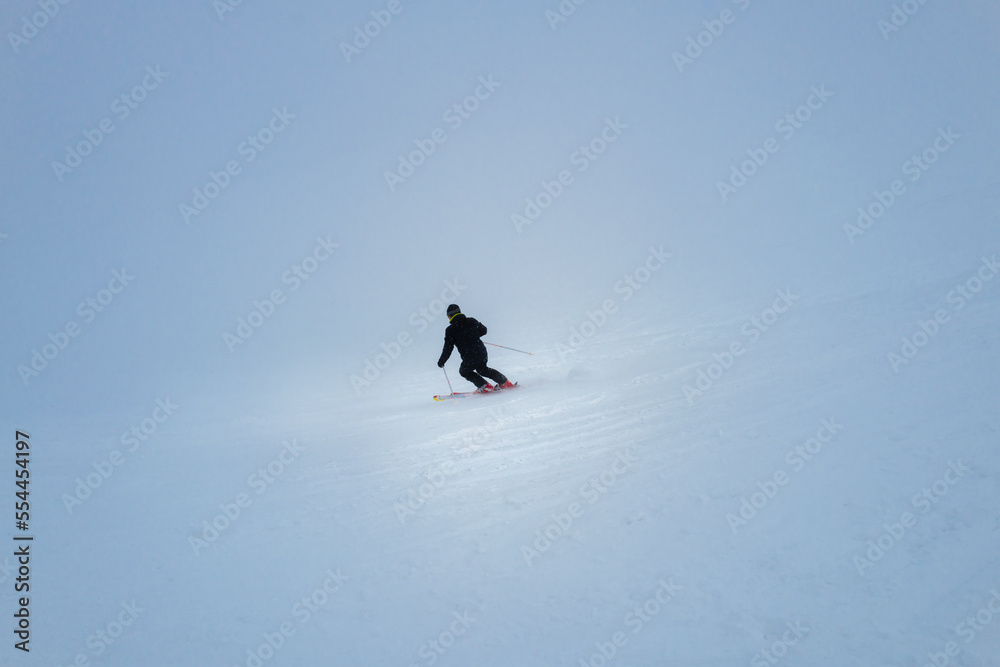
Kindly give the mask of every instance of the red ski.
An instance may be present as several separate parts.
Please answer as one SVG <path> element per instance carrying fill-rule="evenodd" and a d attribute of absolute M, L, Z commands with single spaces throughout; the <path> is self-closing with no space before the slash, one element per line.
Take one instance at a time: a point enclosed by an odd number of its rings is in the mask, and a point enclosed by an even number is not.
<path fill-rule="evenodd" d="M 486 396 L 497 393 L 501 393 L 519 388 L 519 384 L 515 382 L 513 387 L 506 389 L 495 389 L 491 392 L 481 393 L 476 391 L 466 392 L 457 392 L 445 395 L 436 395 L 432 397 L 436 401 L 443 401 L 453 399 L 464 398 L 476 396 Z"/>

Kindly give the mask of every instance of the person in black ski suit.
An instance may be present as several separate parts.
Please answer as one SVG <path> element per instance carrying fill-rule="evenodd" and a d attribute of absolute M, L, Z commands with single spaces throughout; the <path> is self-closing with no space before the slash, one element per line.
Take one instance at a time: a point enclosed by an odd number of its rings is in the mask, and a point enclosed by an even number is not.
<path fill-rule="evenodd" d="M 462 314 L 458 305 L 452 304 L 446 309 L 450 324 L 446 327 L 444 347 L 437 366 L 443 368 L 455 347 L 463 359 L 458 373 L 477 386 L 477 392 L 485 393 L 497 389 L 505 389 L 514 386 L 502 373 L 487 366 L 488 357 L 486 348 L 480 338 L 487 333 L 487 327 L 475 319 Z M 483 376 L 496 382 L 497 386 L 493 387 L 485 380 Z"/>

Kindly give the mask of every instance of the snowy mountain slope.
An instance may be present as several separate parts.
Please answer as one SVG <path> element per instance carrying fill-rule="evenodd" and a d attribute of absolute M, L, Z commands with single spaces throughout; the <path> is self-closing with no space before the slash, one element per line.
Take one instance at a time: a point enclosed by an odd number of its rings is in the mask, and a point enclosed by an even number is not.
<path fill-rule="evenodd" d="M 49 628 L 48 660 L 68 665 L 78 653 L 99 660 L 82 629 L 56 639 L 56 627 L 96 630 L 114 621 L 121 602 L 135 601 L 144 610 L 108 652 L 109 664 L 209 664 L 252 665 L 269 653 L 267 636 L 281 647 L 264 664 L 407 664 L 560 665 L 603 664 L 602 650 L 623 665 L 770 664 L 761 651 L 785 652 L 781 664 L 915 664 L 955 640 L 962 650 L 954 665 L 993 664 L 1000 635 L 989 625 L 967 643 L 953 628 L 989 602 L 1000 541 L 993 380 L 997 349 L 990 335 L 1000 292 L 982 291 L 897 375 L 885 357 L 934 306 L 951 278 L 893 293 L 817 300 L 804 295 L 756 340 L 740 332 L 774 302 L 735 304 L 726 317 L 694 314 L 675 322 L 642 320 L 609 326 L 563 360 L 550 348 L 533 357 L 492 355 L 495 363 L 528 386 L 520 391 L 440 405 L 429 401 L 436 374 L 426 370 L 347 406 L 318 401 L 287 414 L 243 420 L 221 428 L 175 419 L 71 516 L 50 516 L 58 541 L 49 552 L 75 549 L 62 596 L 90 599 L 105 616 L 44 600 L 61 614 Z M 747 348 L 712 385 L 689 402 L 684 393 L 736 341 Z M 65 463 L 50 485 L 67 490 L 81 468 Z"/>

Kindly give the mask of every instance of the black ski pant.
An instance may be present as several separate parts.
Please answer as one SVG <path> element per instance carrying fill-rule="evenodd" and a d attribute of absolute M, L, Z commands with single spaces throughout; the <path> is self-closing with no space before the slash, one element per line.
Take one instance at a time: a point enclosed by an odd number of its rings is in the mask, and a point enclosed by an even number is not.
<path fill-rule="evenodd" d="M 497 370 L 487 367 L 485 359 L 467 360 L 463 359 L 459 371 L 461 376 L 474 384 L 479 388 L 487 383 L 483 376 L 492 380 L 496 383 L 502 385 L 507 382 L 507 378 Z"/>

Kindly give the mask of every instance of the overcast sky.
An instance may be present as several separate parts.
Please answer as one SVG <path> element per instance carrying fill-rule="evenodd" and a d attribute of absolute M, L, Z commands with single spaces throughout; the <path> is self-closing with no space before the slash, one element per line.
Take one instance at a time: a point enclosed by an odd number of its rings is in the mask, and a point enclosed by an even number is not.
<path fill-rule="evenodd" d="M 3 319 L 0 388 L 9 412 L 83 415 L 147 403 L 164 394 L 217 397 L 302 386 L 334 396 L 354 396 L 349 377 L 403 331 L 415 339 L 401 368 L 434 368 L 444 321 L 415 315 L 446 293 L 510 344 L 550 347 L 661 245 L 672 263 L 636 298 L 625 320 L 701 310 L 736 299 L 764 305 L 776 288 L 790 287 L 810 295 L 863 292 L 876 282 L 930 279 L 971 265 L 998 240 L 1000 5 L 986 1 L 908 3 L 862 0 L 786 3 L 751 0 L 685 2 L 380 2 L 72 2 L 10 0 L 0 8 L 0 120 L 0 315 Z M 860 235 L 845 229 L 863 208 L 879 212 L 879 197 L 888 209 Z M 258 311 L 263 325 L 240 338 L 239 321 Z"/>

